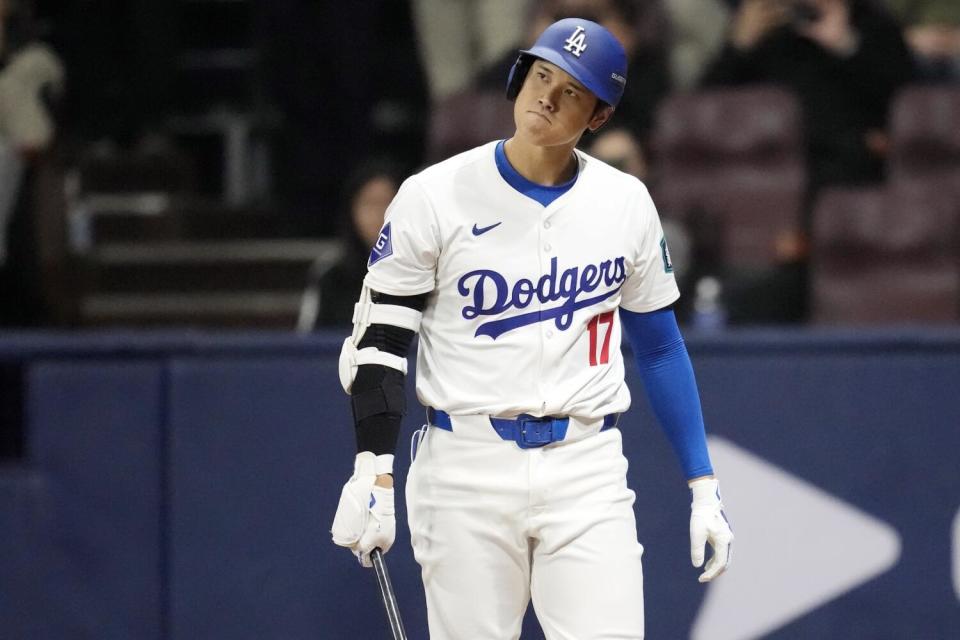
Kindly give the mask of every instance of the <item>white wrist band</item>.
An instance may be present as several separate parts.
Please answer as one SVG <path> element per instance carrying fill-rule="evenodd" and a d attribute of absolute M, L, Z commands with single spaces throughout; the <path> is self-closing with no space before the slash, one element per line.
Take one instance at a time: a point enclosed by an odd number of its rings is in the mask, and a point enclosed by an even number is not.
<path fill-rule="evenodd" d="M 374 467 L 376 475 L 391 474 L 393 473 L 394 454 L 382 454 L 375 457 Z"/>

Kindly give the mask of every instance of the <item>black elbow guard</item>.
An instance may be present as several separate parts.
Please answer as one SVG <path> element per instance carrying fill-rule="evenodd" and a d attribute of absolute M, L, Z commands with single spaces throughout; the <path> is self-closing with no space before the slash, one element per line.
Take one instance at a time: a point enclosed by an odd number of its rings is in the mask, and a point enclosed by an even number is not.
<path fill-rule="evenodd" d="M 358 367 L 351 388 L 351 402 L 356 430 L 358 451 L 370 451 L 377 455 L 394 453 L 399 433 L 401 420 L 406 408 L 405 375 L 399 370 L 379 364 L 363 364 Z M 374 323 L 367 327 L 356 348 L 374 347 L 379 351 L 405 359 L 416 333 L 409 329 L 388 324 Z M 370 296 L 374 304 L 388 304 L 402 306 L 420 311 L 424 308 L 427 295 L 411 296 L 394 296 L 373 291 Z"/>

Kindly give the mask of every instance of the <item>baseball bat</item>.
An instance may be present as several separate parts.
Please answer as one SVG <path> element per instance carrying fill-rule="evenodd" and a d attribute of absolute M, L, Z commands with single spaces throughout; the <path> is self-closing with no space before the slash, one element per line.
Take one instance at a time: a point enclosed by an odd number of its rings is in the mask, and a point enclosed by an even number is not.
<path fill-rule="evenodd" d="M 375 570 L 384 604 L 394 640 L 408 640 L 403 626 L 394 592 L 384 560 L 381 548 L 375 548 L 371 553 L 371 560 Z"/>

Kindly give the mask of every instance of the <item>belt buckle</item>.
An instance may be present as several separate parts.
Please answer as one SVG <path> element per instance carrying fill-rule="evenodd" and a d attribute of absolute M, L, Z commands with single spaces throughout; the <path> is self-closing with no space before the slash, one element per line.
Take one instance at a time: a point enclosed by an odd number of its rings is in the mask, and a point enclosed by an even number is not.
<path fill-rule="evenodd" d="M 538 448 L 554 442 L 555 438 L 553 426 L 554 422 L 554 418 L 527 416 L 521 415 L 516 419 L 519 424 L 517 442 L 518 446 L 525 449 L 530 448 Z M 529 425 L 535 425 L 533 428 Z"/>

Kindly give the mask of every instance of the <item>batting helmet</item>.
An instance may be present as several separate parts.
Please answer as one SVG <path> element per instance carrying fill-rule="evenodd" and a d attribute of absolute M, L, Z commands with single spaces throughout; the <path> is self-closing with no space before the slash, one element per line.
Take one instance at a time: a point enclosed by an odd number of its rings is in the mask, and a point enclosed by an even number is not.
<path fill-rule="evenodd" d="M 581 83 L 603 102 L 615 107 L 622 96 L 626 82 L 627 62 L 625 51 L 617 39 L 603 26 L 586 19 L 566 18 L 553 23 L 540 36 L 531 48 L 521 51 L 509 74 L 507 85 L 507 97 L 510 101 L 515 99 L 534 60 L 541 59 L 560 67 Z"/>

